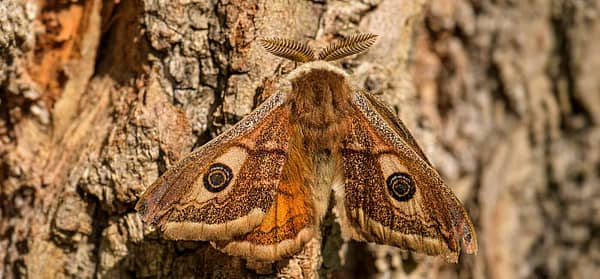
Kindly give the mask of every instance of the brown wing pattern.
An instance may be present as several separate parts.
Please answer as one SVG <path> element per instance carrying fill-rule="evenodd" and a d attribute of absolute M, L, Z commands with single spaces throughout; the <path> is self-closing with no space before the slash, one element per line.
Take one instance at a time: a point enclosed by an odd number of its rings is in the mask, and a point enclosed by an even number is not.
<path fill-rule="evenodd" d="M 344 174 L 346 178 L 342 200 L 345 222 L 349 222 L 355 230 L 349 233 L 355 239 L 389 244 L 432 255 L 445 255 L 449 261 L 457 262 L 460 247 L 459 238 L 468 253 L 472 253 L 477 251 L 475 233 L 472 224 L 457 198 L 443 182 L 438 174 L 430 165 L 410 135 L 400 122 L 399 127 L 394 131 L 382 128 L 390 125 L 390 116 L 382 117 L 381 113 L 370 108 L 377 108 L 361 92 L 353 96 L 357 114 L 353 114 L 352 128 L 342 143 L 342 157 L 344 161 Z M 405 132 L 398 134 L 398 129 Z M 350 226 L 345 226 L 348 231 Z"/>
<path fill-rule="evenodd" d="M 252 230 L 259 225 L 274 201 L 277 186 L 286 157 L 290 135 L 289 109 L 282 105 L 285 97 L 281 92 L 269 99 L 255 111 L 223 134 L 189 155 L 159 178 L 144 194 L 136 206 L 145 222 L 156 224 L 166 238 L 188 240 L 208 240 L 229 239 Z M 219 189 L 214 186 L 225 185 Z"/>
<path fill-rule="evenodd" d="M 361 95 L 365 97 L 376 110 L 383 119 L 394 131 L 401 138 L 406 141 L 407 145 L 413 149 L 424 160 L 430 165 L 431 165 L 428 159 L 410 132 L 405 126 L 402 121 L 398 118 L 391 108 L 377 97 L 365 91 L 361 91 Z"/>
<path fill-rule="evenodd" d="M 298 253 L 306 243 L 314 236 L 319 217 L 315 216 L 312 188 L 313 179 L 311 162 L 307 160 L 308 156 L 302 146 L 302 139 L 297 129 L 295 128 L 288 154 L 287 160 L 284 165 L 276 192 L 275 198 L 268 210 L 261 224 L 248 233 L 234 238 L 233 241 L 224 241 L 213 243 L 216 247 L 232 255 L 259 258 L 265 260 L 278 260 Z"/>

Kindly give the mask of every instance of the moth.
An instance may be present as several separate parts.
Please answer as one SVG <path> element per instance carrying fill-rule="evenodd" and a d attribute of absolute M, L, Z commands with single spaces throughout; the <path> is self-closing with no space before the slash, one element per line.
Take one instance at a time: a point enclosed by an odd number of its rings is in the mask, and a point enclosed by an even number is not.
<path fill-rule="evenodd" d="M 461 203 L 441 178 L 404 124 L 387 105 L 355 84 L 347 73 L 329 62 L 365 51 L 375 43 L 377 35 L 357 34 L 326 47 L 316 55 L 307 44 L 282 38 L 270 38 L 259 40 L 263 47 L 274 55 L 302 63 L 279 83 L 275 93 L 237 124 L 188 155 L 167 171 L 143 193 L 136 206 L 144 222 L 156 226 L 166 239 L 210 241 L 214 247 L 231 255 L 260 260 L 280 260 L 298 253 L 309 240 L 319 234 L 321 222 L 328 209 L 330 200 L 334 202 L 333 208 L 340 222 L 343 238 L 391 245 L 430 255 L 444 255 L 449 262 L 457 262 L 461 246 L 469 253 L 477 253 L 477 241 L 473 225 Z"/>

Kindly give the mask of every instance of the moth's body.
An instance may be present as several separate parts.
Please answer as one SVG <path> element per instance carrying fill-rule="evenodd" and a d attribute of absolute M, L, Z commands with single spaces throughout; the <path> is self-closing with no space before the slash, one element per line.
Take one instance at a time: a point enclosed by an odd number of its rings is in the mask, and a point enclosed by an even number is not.
<path fill-rule="evenodd" d="M 318 235 L 320 223 L 326 212 L 332 193 L 335 199 L 334 211 L 338 215 L 344 238 L 388 244 L 433 255 L 445 255 L 449 261 L 457 261 L 461 243 L 470 254 L 477 251 L 474 229 L 464 209 L 440 177 L 403 124 L 387 106 L 353 84 L 346 72 L 324 61 L 310 61 L 314 56 L 307 46 L 295 42 L 274 40 L 265 42 L 266 48 L 274 54 L 306 63 L 293 71 L 284 79 L 275 93 L 258 108 L 229 130 L 192 153 L 167 172 L 146 191 L 136 206 L 145 222 L 156 224 L 167 239 L 209 240 L 219 249 L 233 255 L 263 260 L 278 260 L 299 252 L 307 241 Z M 338 58 L 364 50 L 374 42 L 374 36 L 366 34 L 354 37 L 344 44 L 325 49 L 318 57 L 323 60 Z"/>
<path fill-rule="evenodd" d="M 336 150 L 341 139 L 339 135 L 344 135 L 348 129 L 347 117 L 352 111 L 350 100 L 351 90 L 346 75 L 337 70 L 324 61 L 308 62 L 290 75 L 291 90 L 288 97 L 291 111 L 291 124 L 297 126 L 302 132 L 304 142 L 309 152 L 315 151 Z"/>
<path fill-rule="evenodd" d="M 298 139 L 291 142 L 301 145 L 304 158 L 310 158 L 313 153 L 315 159 L 325 156 L 340 164 L 340 148 L 342 139 L 341 135 L 345 135 L 350 128 L 349 117 L 353 109 L 350 102 L 351 89 L 346 74 L 333 67 L 329 64 L 321 61 L 307 63 L 290 75 L 291 89 L 288 98 L 289 106 L 291 114 L 290 119 L 292 130 L 297 132 L 293 136 Z"/>
<path fill-rule="evenodd" d="M 287 100 L 291 115 L 290 120 L 292 135 L 290 157 L 302 158 L 303 172 L 290 172 L 288 176 L 298 175 L 303 176 L 292 179 L 297 181 L 301 179 L 312 178 L 314 180 L 304 182 L 312 192 L 314 199 L 312 205 L 315 209 L 314 223 L 319 224 L 321 218 L 326 212 L 328 202 L 333 189 L 340 187 L 343 183 L 343 165 L 341 155 L 342 135 L 346 135 L 351 127 L 349 116 L 353 109 L 350 102 L 351 94 L 350 82 L 346 73 L 323 61 L 308 62 L 288 75 L 290 89 Z M 293 164 L 297 160 L 288 160 Z"/>

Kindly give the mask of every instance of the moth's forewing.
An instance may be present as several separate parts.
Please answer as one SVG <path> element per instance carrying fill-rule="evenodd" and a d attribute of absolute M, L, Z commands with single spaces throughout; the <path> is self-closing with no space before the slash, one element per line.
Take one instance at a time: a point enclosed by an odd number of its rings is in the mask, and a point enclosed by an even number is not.
<path fill-rule="evenodd" d="M 276 187 L 279 182 L 288 147 L 288 143 L 291 132 L 289 124 L 289 110 L 284 106 L 285 94 L 281 92 L 270 98 L 258 108 L 224 133 L 190 154 L 170 169 L 148 188 L 137 203 L 136 208 L 146 223 L 156 224 L 166 238 L 185 240 L 216 240 L 229 239 L 252 230 L 261 222 L 274 200 Z"/>
<path fill-rule="evenodd" d="M 450 262 L 457 262 L 461 240 L 467 252 L 473 253 L 477 251 L 475 231 L 466 212 L 458 200 L 425 158 L 422 152 L 401 122 L 395 121 L 389 111 L 379 111 L 381 105 L 370 101 L 364 94 L 356 92 L 353 100 L 356 107 L 356 113 L 353 117 L 353 126 L 350 133 L 344 139 L 342 150 L 346 180 L 343 195 L 339 195 L 339 204 L 343 204 L 347 223 L 354 227 L 358 238 L 379 243 L 392 245 L 432 255 L 444 255 Z"/>

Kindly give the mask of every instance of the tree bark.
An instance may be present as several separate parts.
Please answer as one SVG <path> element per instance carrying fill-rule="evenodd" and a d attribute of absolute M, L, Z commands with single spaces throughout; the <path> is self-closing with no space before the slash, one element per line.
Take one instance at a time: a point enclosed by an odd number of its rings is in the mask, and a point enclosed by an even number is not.
<path fill-rule="evenodd" d="M 220 0 L 172 1 L 140 0 L 118 1 L 7 1 L 0 2 L 0 262 L 0 278 L 21 278 L 237 277 L 418 278 L 585 278 L 600 273 L 600 107 L 599 56 L 593 48 L 600 36 L 599 1 L 557 0 L 550 1 L 384 0 L 362 1 L 264 1 Z M 479 255 L 462 255 L 459 265 L 381 245 L 342 242 L 334 222 L 328 221 L 322 238 L 309 243 L 301 254 L 289 260 L 273 263 L 246 261 L 220 253 L 205 242 L 179 242 L 163 240 L 158 233 L 143 225 L 133 206 L 144 189 L 176 161 L 234 124 L 272 93 L 277 80 L 296 66 L 264 52 L 255 39 L 275 36 L 307 41 L 318 48 L 334 39 L 360 31 L 380 34 L 379 41 L 368 53 L 344 60 L 342 64 L 360 83 L 392 105 L 471 214 L 479 235 Z"/>

